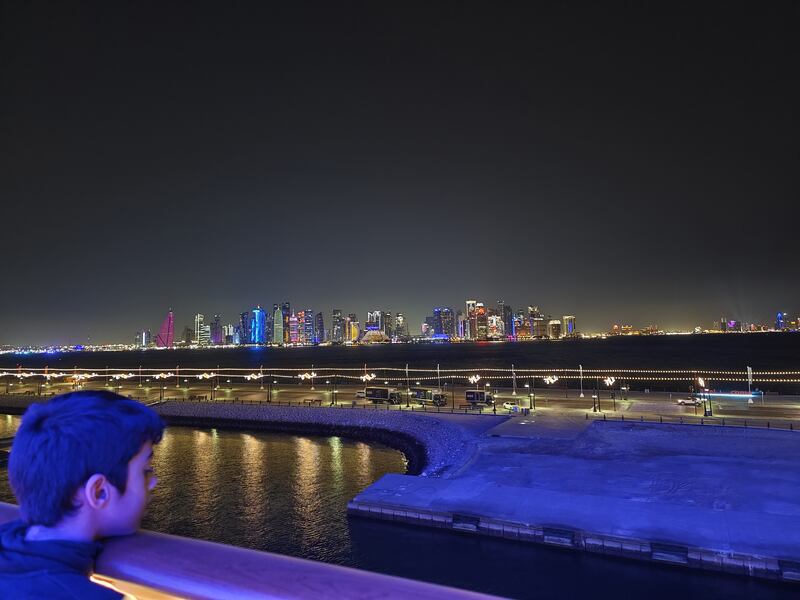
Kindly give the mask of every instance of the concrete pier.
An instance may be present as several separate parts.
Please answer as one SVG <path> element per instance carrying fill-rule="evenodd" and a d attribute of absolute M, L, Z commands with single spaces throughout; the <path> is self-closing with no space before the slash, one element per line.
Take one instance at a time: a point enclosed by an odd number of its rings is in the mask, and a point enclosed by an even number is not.
<path fill-rule="evenodd" d="M 800 581 L 800 474 L 794 465 L 800 449 L 800 437 L 794 432 L 737 428 L 601 422 L 554 417 L 514 418 L 482 434 L 470 461 L 446 477 L 424 480 L 406 475 L 388 474 L 357 496 L 347 507 L 352 515 L 569 548 L 591 552 L 790 581 Z"/>

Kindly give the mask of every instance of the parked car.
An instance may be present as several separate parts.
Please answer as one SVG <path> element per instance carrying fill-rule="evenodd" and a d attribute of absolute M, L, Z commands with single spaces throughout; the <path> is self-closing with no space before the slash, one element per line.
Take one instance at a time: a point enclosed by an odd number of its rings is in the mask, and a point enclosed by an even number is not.
<path fill-rule="evenodd" d="M 365 390 L 359 390 L 355 392 L 355 397 L 358 398 L 366 398 L 366 394 Z"/>
<path fill-rule="evenodd" d="M 702 400 L 695 398 L 680 398 L 676 401 L 678 405 L 698 406 L 702 405 Z"/>
<path fill-rule="evenodd" d="M 519 408 L 517 404 L 513 402 L 504 402 L 503 404 L 503 408 L 509 411 L 514 412 L 518 412 Z"/>

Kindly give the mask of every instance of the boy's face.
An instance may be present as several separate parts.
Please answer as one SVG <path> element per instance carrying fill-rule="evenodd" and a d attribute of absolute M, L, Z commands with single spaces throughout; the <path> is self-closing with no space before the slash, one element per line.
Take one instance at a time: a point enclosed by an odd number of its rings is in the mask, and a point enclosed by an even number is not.
<path fill-rule="evenodd" d="M 109 510 L 105 511 L 98 537 L 132 534 L 139 528 L 147 504 L 150 498 L 150 493 L 158 481 L 151 466 L 152 452 L 152 443 L 148 441 L 144 443 L 141 449 L 128 463 L 128 473 L 125 493 L 121 495 L 114 485 L 110 486 L 112 495 L 109 505 Z"/>

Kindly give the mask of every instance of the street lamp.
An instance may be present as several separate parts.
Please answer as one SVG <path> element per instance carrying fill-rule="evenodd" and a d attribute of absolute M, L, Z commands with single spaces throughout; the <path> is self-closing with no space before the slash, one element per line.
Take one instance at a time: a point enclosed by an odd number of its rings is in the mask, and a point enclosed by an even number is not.
<path fill-rule="evenodd" d="M 614 377 L 608 376 L 610 377 L 605 378 L 604 383 L 610 388 L 614 385 L 615 381 Z M 615 396 L 613 391 L 611 391 L 611 396 L 613 403 L 613 409 L 616 413 L 616 409 Z"/>

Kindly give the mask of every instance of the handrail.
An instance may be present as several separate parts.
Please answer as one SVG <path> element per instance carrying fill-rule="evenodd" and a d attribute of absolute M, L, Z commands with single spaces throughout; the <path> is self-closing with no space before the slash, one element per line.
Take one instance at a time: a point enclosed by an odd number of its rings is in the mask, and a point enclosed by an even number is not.
<path fill-rule="evenodd" d="M 258 599 L 319 600 L 361 599 L 404 600 L 411 598 L 423 600 L 476 600 L 494 598 L 483 594 L 297 558 L 171 535 L 142 531 L 134 535 L 106 540 L 96 564 L 97 574 L 120 583 L 121 588 L 128 582 L 193 599 L 236 600 Z M 18 517 L 18 508 L 13 505 L 0 502 L 0 524 Z"/>

